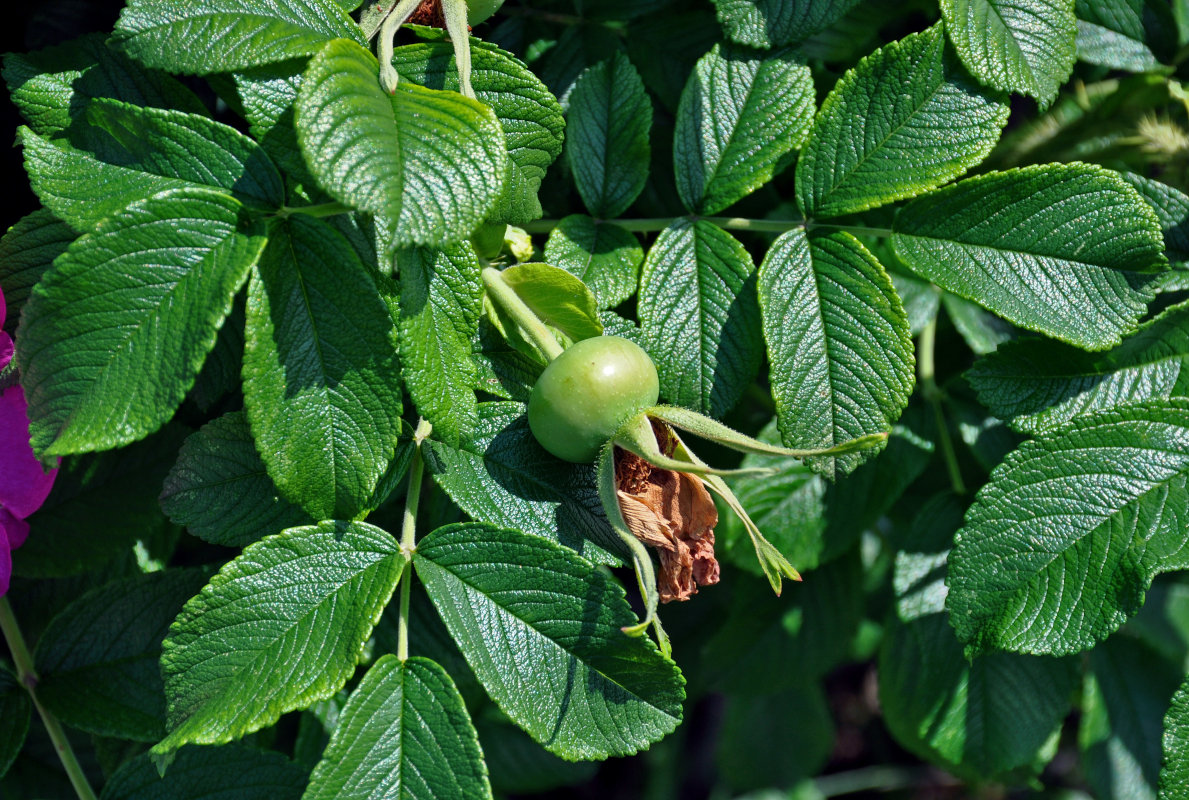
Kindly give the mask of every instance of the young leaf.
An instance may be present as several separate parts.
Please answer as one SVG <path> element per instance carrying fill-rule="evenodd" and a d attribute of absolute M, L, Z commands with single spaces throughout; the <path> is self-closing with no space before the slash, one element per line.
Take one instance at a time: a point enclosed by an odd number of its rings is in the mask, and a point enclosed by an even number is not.
<path fill-rule="evenodd" d="M 1077 56 L 1077 24 L 1074 14 L 1074 0 L 1028 0 L 1013 2 L 1006 0 L 942 0 L 940 5 L 947 33 L 964 65 L 983 83 L 997 90 L 1027 94 L 1037 99 L 1044 108 L 1055 99 L 1059 88 L 1070 76 Z"/>
<path fill-rule="evenodd" d="M 224 415 L 205 425 L 186 439 L 165 481 L 160 498 L 161 507 L 176 524 L 185 526 L 194 535 L 208 542 L 229 547 L 241 547 L 276 532 L 315 521 L 299 507 L 281 497 L 255 447 L 244 411 L 236 411 Z"/>
<path fill-rule="evenodd" d="M 20 319 L 19 309 L 24 306 L 32 290 L 55 260 L 77 237 L 76 232 L 44 208 L 30 213 L 12 225 L 0 240 L 0 284 L 3 288 L 7 312 L 2 330 L 11 334 L 15 331 Z"/>
<path fill-rule="evenodd" d="M 433 800 L 437 798 L 491 798 L 491 790 L 476 733 L 458 690 L 443 668 L 429 659 L 416 657 L 403 661 L 385 654 L 369 669 L 342 711 L 323 758 L 313 772 L 303 800 L 332 800 L 343 797 L 399 797 L 405 800 Z"/>
<path fill-rule="evenodd" d="M 3 777 L 22 749 L 31 719 L 32 707 L 28 693 L 18 682 L 15 676 L 5 667 L 0 664 L 0 778 Z"/>
<path fill-rule="evenodd" d="M 244 375 L 245 408 L 259 452 L 280 492 L 315 519 L 351 519 L 362 512 L 394 454 L 400 431 L 401 396 L 394 321 L 373 276 L 345 239 L 320 220 L 299 214 L 271 227 L 271 238 L 249 287 Z"/>
<path fill-rule="evenodd" d="M 161 665 L 168 704 L 168 736 L 152 749 L 155 754 L 167 754 L 188 743 L 207 744 L 224 743 L 272 724 L 284 713 L 334 695 L 354 671 L 362 649 L 400 577 L 406 561 L 392 535 L 366 523 L 326 521 L 314 526 L 291 529 L 248 546 L 241 556 L 224 566 L 201 593 L 188 602 L 164 641 Z"/>
<path fill-rule="evenodd" d="M 473 437 L 463 441 L 459 450 L 429 439 L 425 445 L 434 480 L 472 519 L 503 527 L 512 528 L 553 539 L 597 563 L 618 564 L 622 547 L 607 523 L 594 482 L 594 471 L 590 466 L 571 464 L 552 457 L 537 442 L 528 427 L 524 404 L 495 401 L 478 405 L 478 420 Z"/>
<path fill-rule="evenodd" d="M 585 70 L 574 85 L 569 100 L 566 152 L 576 187 L 591 215 L 603 219 L 613 219 L 623 214 L 641 193 L 647 180 L 651 153 L 649 139 L 652 122 L 652 107 L 639 74 L 624 54 L 616 53 L 612 58 Z"/>
<path fill-rule="evenodd" d="M 119 447 L 142 438 L 165 424 L 190 388 L 238 291 L 265 244 L 262 226 L 249 222 L 243 206 L 232 197 L 206 189 L 190 188 L 171 190 L 135 203 L 71 245 L 35 288 L 22 316 L 17 356 L 28 401 L 33 448 L 41 457 Z"/>
<path fill-rule="evenodd" d="M 1075 653 L 1095 645 L 1137 612 L 1155 574 L 1189 567 L 1189 543 L 1185 515 L 1189 505 L 1189 400 L 1170 400 L 1125 407 L 1083 417 L 1023 445 L 1000 464 L 968 513 L 965 528 L 957 535 L 949 563 L 947 608 L 959 637 L 974 653 L 1000 648 L 1026 653 Z"/>
<path fill-rule="evenodd" d="M 747 250 L 727 232 L 704 220 L 680 219 L 660 233 L 649 252 L 642 269 L 638 311 L 643 345 L 655 362 L 659 373 L 662 398 L 718 418 L 729 410 L 754 378 L 762 355 L 753 263 Z"/>
<path fill-rule="evenodd" d="M 896 217 L 892 242 L 897 256 L 917 274 L 960 296 L 976 302 L 1016 324 L 1089 350 L 1103 350 L 1118 344 L 1121 338 L 1132 331 L 1153 295 L 1151 277 L 1132 273 L 1166 270 L 1159 220 L 1133 189 L 1108 170 L 1085 164 L 1047 164 L 977 176 L 925 195 L 904 207 Z"/>
<path fill-rule="evenodd" d="M 335 40 L 324 46 L 310 62 L 299 90 L 295 113 L 298 136 L 307 165 L 324 190 L 338 200 L 383 218 L 399 247 L 414 244 L 436 246 L 466 238 L 493 209 L 502 189 L 507 159 L 500 123 L 489 107 L 453 92 L 432 90 L 403 81 L 392 96 L 386 95 L 377 80 L 378 62 L 365 48 L 347 40 Z"/>
<path fill-rule="evenodd" d="M 1135 72 L 1157 70 L 1170 61 L 1176 46 L 1176 24 L 1168 3 L 1155 0 L 1076 0 L 1077 26 L 1077 54 L 1080 59 L 1089 63 Z"/>
<path fill-rule="evenodd" d="M 584 215 L 575 214 L 563 218 L 550 234 L 545 247 L 545 261 L 576 276 L 588 286 L 600 309 L 613 308 L 635 294 L 644 253 L 635 236 L 623 228 L 611 222 L 603 222 Z"/>
<path fill-rule="evenodd" d="M 149 754 L 142 755 L 122 765 L 104 786 L 101 796 L 102 800 L 162 800 L 167 797 L 179 797 L 185 800 L 210 800 L 221 797 L 234 797 L 238 800 L 300 800 L 308 777 L 303 769 L 278 752 L 245 745 L 234 744 L 220 747 L 186 747 L 179 751 L 163 777 Z M 179 787 L 184 787 L 184 794 L 178 795 Z"/>
<path fill-rule="evenodd" d="M 1002 345 L 997 351 L 979 360 L 965 375 L 987 409 L 1019 431 L 1031 434 L 1042 433 L 1089 412 L 1170 396 L 1185 396 L 1189 391 L 1189 305 L 1182 304 L 1166 310 L 1117 347 L 1101 355 L 1090 354 L 1070 346 L 1047 340 L 1023 340 Z"/>
<path fill-rule="evenodd" d="M 482 294 L 479 263 L 471 246 L 464 243 L 442 250 L 415 248 L 397 251 L 396 264 L 400 286 L 399 338 L 404 382 L 420 415 L 432 424 L 435 437 L 457 448 L 461 437 L 469 436 L 477 420 L 477 402 L 474 394 L 477 381 L 476 369 L 470 358 L 471 342 L 477 330 Z"/>
<path fill-rule="evenodd" d="M 180 73 L 203 74 L 234 71 L 314 54 L 330 39 L 342 38 L 364 43 L 358 27 L 341 7 L 330 0 L 291 0 L 263 3 L 252 0 L 204 0 L 200 3 L 163 3 L 158 0 L 130 0 L 116 24 L 111 41 L 126 53 L 147 66 Z"/>
<path fill-rule="evenodd" d="M 771 180 L 789 152 L 803 145 L 813 118 L 814 90 L 809 68 L 788 49 L 762 56 L 745 49 L 719 45 L 699 60 L 683 91 L 675 122 L 674 159 L 678 191 L 686 208 L 694 214 L 716 214 Z"/>
<path fill-rule="evenodd" d="M 39 638 L 35 656 L 38 678 L 37 699 L 64 723 L 97 735 L 151 742 L 165 735 L 165 698 L 158 665 L 162 640 L 184 603 L 201 589 L 209 575 L 200 569 L 176 569 L 119 580 L 82 595 L 55 617 Z"/>
<path fill-rule="evenodd" d="M 856 238 L 847 233 L 811 234 L 796 229 L 781 236 L 769 250 L 759 269 L 758 289 L 763 327 L 771 367 L 770 376 L 783 443 L 790 448 L 828 448 L 865 435 L 888 431 L 907 404 L 914 380 L 914 356 L 907 316 L 885 270 Z M 872 449 L 846 455 L 815 458 L 807 462 L 828 477 L 848 473 L 878 450 Z"/>
<path fill-rule="evenodd" d="M 649 638 L 627 636 L 620 628 L 636 623 L 620 587 L 571 551 L 540 537 L 474 523 L 442 527 L 420 540 L 414 560 L 417 572 L 447 625 L 480 680 L 499 707 L 547 749 L 568 759 L 598 759 L 635 753 L 672 731 L 681 720 L 684 680 L 674 664 L 661 656 Z"/>
<path fill-rule="evenodd" d="M 713 0 L 719 20 L 728 38 L 737 43 L 763 49 L 797 43 L 830 26 L 848 12 L 860 0 L 803 0 L 793 3 L 782 0 Z"/>
<path fill-rule="evenodd" d="M 806 217 L 827 217 L 856 212 L 917 195 L 953 179 L 983 160 L 995 144 L 1008 116 L 1008 106 L 968 79 L 954 57 L 947 53 L 940 25 L 885 46 L 864 59 L 844 75 L 823 102 L 796 169 L 797 200 Z"/>
<path fill-rule="evenodd" d="M 588 287 L 565 270 L 543 263 L 519 263 L 498 272 L 500 279 L 532 312 L 536 317 L 574 342 L 602 335 L 603 330 L 594 296 Z M 494 314 L 488 317 L 501 327 L 511 344 L 518 344 L 521 336 L 514 321 L 507 317 L 493 304 Z M 523 348 L 535 354 L 535 348 L 526 341 Z"/>
<path fill-rule="evenodd" d="M 66 130 L 84 112 L 91 101 L 98 98 L 111 98 L 139 106 L 174 109 L 195 114 L 207 114 L 206 108 L 194 93 L 174 78 L 164 73 L 140 67 L 118 51 L 106 46 L 104 34 L 92 33 L 63 44 L 24 54 L 9 53 L 4 56 L 3 77 L 13 100 L 34 132 L 46 138 Z"/>
<path fill-rule="evenodd" d="M 1164 730 L 1162 742 L 1162 765 L 1159 778 L 1159 800 L 1177 800 L 1185 785 L 1189 785 L 1189 679 L 1185 679 L 1176 693 L 1164 718 Z"/>
<path fill-rule="evenodd" d="M 508 156 L 502 195 L 486 219 L 516 225 L 538 218 L 542 213 L 537 194 L 547 169 L 561 152 L 565 123 L 560 105 L 543 83 L 518 59 L 490 43 L 471 37 L 472 84 L 477 100 L 491 108 L 501 125 Z M 396 49 L 392 64 L 402 78 L 431 89 L 458 91 L 459 85 L 453 45 L 445 40 L 404 46 Z"/>

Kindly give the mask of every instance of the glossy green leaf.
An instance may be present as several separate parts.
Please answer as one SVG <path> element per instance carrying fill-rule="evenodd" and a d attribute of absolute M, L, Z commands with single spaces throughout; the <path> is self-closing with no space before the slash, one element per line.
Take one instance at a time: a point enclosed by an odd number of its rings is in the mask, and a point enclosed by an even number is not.
<path fill-rule="evenodd" d="M 124 764 L 106 783 L 100 796 L 101 800 L 216 800 L 232 796 L 239 800 L 298 800 L 302 795 L 307 777 L 303 769 L 278 752 L 237 744 L 218 747 L 187 747 L 180 750 L 163 777 L 149 755 L 142 755 Z"/>
<path fill-rule="evenodd" d="M 613 219 L 623 214 L 641 193 L 648 177 L 651 152 L 649 138 L 652 122 L 652 107 L 639 74 L 625 54 L 616 53 L 614 57 L 586 69 L 575 83 L 570 95 L 567 122 L 566 152 L 577 190 L 590 214 L 601 219 Z"/>
<path fill-rule="evenodd" d="M 1143 604 L 1144 593 L 1157 573 L 1189 567 L 1189 529 L 1185 517 L 1189 504 L 1189 401 L 1173 400 L 1119 408 L 1079 418 L 1021 446 L 1000 465 L 978 495 L 956 540 L 949 567 L 947 608 L 959 637 L 973 653 L 999 648 L 1028 653 L 1072 653 L 1087 649 L 1114 631 Z"/>
<path fill-rule="evenodd" d="M 239 201 L 208 189 L 175 189 L 137 202 L 70 246 L 34 290 L 22 316 L 18 359 L 28 402 L 34 451 L 44 456 L 108 449 L 137 441 L 165 424 L 192 384 L 238 291 L 265 243 L 260 226 L 249 221 Z"/>
<path fill-rule="evenodd" d="M 1185 281 L 1185 268 L 1189 261 L 1189 196 L 1166 184 L 1133 173 L 1123 172 L 1119 176 L 1135 188 L 1156 213 L 1162 229 L 1166 256 L 1178 271 L 1166 275 L 1166 281 Z"/>
<path fill-rule="evenodd" d="M 474 393 L 477 381 L 476 369 L 469 357 L 481 307 L 482 289 L 479 263 L 469 243 L 442 250 L 419 248 L 397 251 L 396 264 L 400 286 L 399 340 L 404 382 L 420 415 L 434 425 L 434 436 L 454 446 L 475 427 L 477 403 Z"/>
<path fill-rule="evenodd" d="M 205 74 L 238 70 L 314 54 L 330 39 L 343 38 L 364 43 L 358 27 L 341 7 L 330 0 L 287 0 L 283 3 L 261 3 L 250 0 L 206 0 L 200 3 L 179 3 L 156 0 L 130 0 L 114 27 L 113 42 L 126 53 L 147 66 L 188 74 Z"/>
<path fill-rule="evenodd" d="M 689 212 L 715 215 L 772 179 L 788 154 L 805 142 L 813 118 L 814 90 L 809 68 L 789 50 L 761 55 L 743 48 L 717 46 L 699 60 L 683 91 L 675 122 L 674 141 L 674 165 L 679 195 Z"/>
<path fill-rule="evenodd" d="M 755 288 L 755 269 L 748 251 L 728 233 L 707 221 L 680 219 L 661 232 L 650 249 L 642 269 L 638 306 L 642 343 L 658 367 L 662 399 L 718 418 L 732 407 L 756 375 L 763 350 Z"/>
<path fill-rule="evenodd" d="M 296 101 L 307 59 L 299 59 L 238 71 L 233 74 L 236 92 L 249 126 L 249 133 L 276 164 L 286 172 L 290 183 L 298 183 L 309 189 L 318 186 L 306 165 L 298 139 L 294 121 Z"/>
<path fill-rule="evenodd" d="M 480 321 L 477 335 L 472 344 L 471 356 L 477 368 L 477 388 L 497 398 L 527 403 L 530 396 L 532 387 L 543 368 L 542 364 L 522 353 L 507 341 L 487 317 L 482 317 Z"/>
<path fill-rule="evenodd" d="M 1059 87 L 1070 77 L 1077 55 L 1077 24 L 1074 14 L 1074 0 L 942 0 L 940 6 L 948 36 L 963 63 L 977 79 L 994 89 L 1031 95 L 1046 107 L 1056 97 Z"/>
<path fill-rule="evenodd" d="M 173 77 L 154 70 L 147 70 L 131 61 L 123 54 L 106 46 L 104 34 L 92 33 L 66 43 L 27 53 L 9 53 L 4 56 L 3 76 L 11 97 L 32 129 L 41 136 L 49 136 L 66 130 L 85 110 L 92 99 L 110 98 L 141 106 L 175 109 L 196 114 L 207 114 L 206 109 L 196 95 Z"/>
<path fill-rule="evenodd" d="M 1182 304 L 1168 309 L 1115 348 L 1103 354 L 1093 354 L 1050 340 L 1024 340 L 1003 345 L 997 351 L 978 361 L 965 375 L 987 409 L 1019 431 L 1032 434 L 1047 431 L 1073 418 L 1095 411 L 1154 399 L 1189 395 L 1189 306 Z"/>
<path fill-rule="evenodd" d="M 826 28 L 844 16 L 860 0 L 801 0 L 795 3 L 784 0 L 714 0 L 718 18 L 728 38 L 738 43 L 765 49 L 799 42 Z"/>
<path fill-rule="evenodd" d="M 271 227 L 271 238 L 249 287 L 244 375 L 245 407 L 258 450 L 280 492 L 315 519 L 351 519 L 362 512 L 393 457 L 400 432 L 401 395 L 395 324 L 374 277 L 345 239 L 318 218 L 296 215 Z"/>
<path fill-rule="evenodd" d="M 251 545 L 220 571 L 200 594 L 187 603 L 165 639 L 161 664 L 168 704 L 168 736 L 153 748 L 154 754 L 166 754 L 188 743 L 213 744 L 226 742 L 272 724 L 284 713 L 334 695 L 354 671 L 364 645 L 397 584 L 406 561 L 389 533 L 365 523 L 326 521 L 314 526 L 294 528 Z"/>
<path fill-rule="evenodd" d="M 1157 70 L 1170 61 L 1176 45 L 1176 25 L 1168 3 L 1160 0 L 1076 0 L 1078 58 L 1089 63 L 1136 72 Z"/>
<path fill-rule="evenodd" d="M 499 707 L 547 749 L 569 759 L 599 759 L 638 752 L 673 730 L 681 720 L 685 683 L 675 664 L 661 656 L 651 639 L 627 636 L 620 628 L 637 623 L 620 587 L 571 551 L 543 538 L 475 523 L 440 528 L 419 541 L 414 563 L 418 574 L 472 668 Z"/>
<path fill-rule="evenodd" d="M 176 461 L 165 480 L 160 499 L 162 509 L 175 523 L 185 526 L 192 534 L 212 543 L 230 547 L 240 547 L 288 528 L 315 521 L 299 507 L 281 497 L 255 447 L 245 413 L 236 410 L 215 419 L 187 438 Z"/>
<path fill-rule="evenodd" d="M 545 247 L 545 261 L 576 276 L 589 287 L 599 308 L 613 308 L 635 294 L 644 253 L 635 235 L 612 222 L 606 222 L 576 214 L 563 218 L 551 232 Z"/>
<path fill-rule="evenodd" d="M 428 89 L 403 80 L 392 97 L 385 94 L 378 81 L 378 63 L 368 51 L 351 41 L 336 40 L 327 44 L 310 62 L 299 90 L 295 115 L 298 137 L 308 166 L 323 189 L 338 200 L 381 217 L 392 230 L 397 245 L 438 245 L 466 238 L 494 208 L 502 190 L 507 160 L 500 123 L 489 107 L 455 93 Z"/>
<path fill-rule="evenodd" d="M 428 659 L 416 657 L 402 661 L 388 654 L 378 659 L 355 689 L 344 708 L 322 759 L 314 770 L 304 800 L 334 800 L 345 797 L 398 797 L 404 800 L 430 800 L 452 797 L 482 800 L 492 795 L 475 730 L 456 686 L 440 665 Z"/>
<path fill-rule="evenodd" d="M 40 637 L 34 657 L 38 676 L 37 699 L 65 724 L 99 735 L 153 743 L 165 734 L 165 696 L 158 666 L 162 640 L 184 603 L 202 588 L 208 575 L 199 569 L 178 569 L 119 580 L 82 595 L 56 616 Z"/>
<path fill-rule="evenodd" d="M 620 544 L 606 521 L 594 482 L 594 470 L 591 466 L 573 464 L 554 458 L 539 445 L 529 429 L 524 404 L 508 402 L 479 403 L 475 434 L 456 449 L 432 440 L 426 442 L 427 458 L 434 480 L 473 519 L 501 527 L 512 528 L 553 539 L 598 563 L 618 563 Z"/>
<path fill-rule="evenodd" d="M 560 105 L 541 80 L 518 59 L 490 43 L 471 37 L 472 86 L 479 101 L 492 109 L 503 131 L 507 160 L 501 196 L 487 218 L 492 221 L 519 224 L 538 218 L 542 213 L 537 194 L 546 171 L 561 152 L 565 125 Z M 399 47 L 395 51 L 392 64 L 402 78 L 432 89 L 459 91 L 459 84 L 452 43 L 442 40 Z"/>
<path fill-rule="evenodd" d="M 885 269 L 857 239 L 846 233 L 806 235 L 801 229 L 783 234 L 769 250 L 759 269 L 758 292 L 770 367 L 770 377 L 783 444 L 793 448 L 828 448 L 862 436 L 888 431 L 907 404 L 914 382 L 913 346 L 907 316 Z M 809 464 L 830 478 L 849 472 L 879 450 L 871 449 L 844 455 L 810 459 Z"/>
<path fill-rule="evenodd" d="M 917 274 L 958 295 L 974 301 L 1014 323 L 1086 349 L 1106 350 L 1134 329 L 1153 294 L 1150 277 L 1133 273 L 1166 270 L 1160 226 L 1155 214 L 1136 192 L 1110 171 L 1084 164 L 1048 164 L 977 176 L 919 198 L 901 210 L 895 221 L 893 243 L 897 256 Z"/>
<path fill-rule="evenodd" d="M 1176 800 L 1189 782 L 1189 678 L 1182 683 L 1173 699 L 1171 705 L 1164 717 L 1164 729 L 1162 741 L 1162 764 L 1159 780 L 1159 800 Z"/>
<path fill-rule="evenodd" d="M 54 261 L 77 237 L 76 232 L 46 209 L 39 209 L 15 222 L 0 239 L 0 284 L 3 288 L 7 310 L 3 329 L 11 334 L 15 331 L 20 319 L 19 310 L 24 305 L 33 289 Z"/>
<path fill-rule="evenodd" d="M 6 668 L 0 665 L 0 778 L 2 778 L 21 750 L 29 727 L 32 710 L 32 704 L 26 691 L 17 681 L 16 677 Z"/>
<path fill-rule="evenodd" d="M 1008 117 L 1008 105 L 970 80 L 947 49 L 940 25 L 889 44 L 864 59 L 842 77 L 824 101 L 799 159 L 796 171 L 798 204 L 807 217 L 826 217 L 852 213 L 917 195 L 957 177 L 984 159 L 994 145 Z"/>

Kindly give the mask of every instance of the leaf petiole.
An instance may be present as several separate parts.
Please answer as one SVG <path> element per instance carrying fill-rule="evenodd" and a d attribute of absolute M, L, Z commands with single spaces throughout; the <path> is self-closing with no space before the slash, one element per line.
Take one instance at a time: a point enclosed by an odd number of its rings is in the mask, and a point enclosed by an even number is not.
<path fill-rule="evenodd" d="M 400 545 L 402 554 L 406 557 L 406 563 L 400 579 L 400 601 L 398 627 L 397 656 L 402 662 L 408 660 L 408 630 L 410 610 L 412 568 L 416 534 L 416 524 L 423 473 L 422 443 L 432 431 L 432 425 L 424 419 L 420 419 L 414 434 L 414 448 L 409 470 L 405 509 L 403 513 Z"/>

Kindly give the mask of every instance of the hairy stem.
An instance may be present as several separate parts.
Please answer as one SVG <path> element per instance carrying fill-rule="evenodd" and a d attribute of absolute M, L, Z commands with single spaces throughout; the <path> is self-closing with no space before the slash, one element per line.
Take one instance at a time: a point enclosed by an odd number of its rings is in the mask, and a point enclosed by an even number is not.
<path fill-rule="evenodd" d="M 377 55 L 380 66 L 380 82 L 383 89 L 390 95 L 395 94 L 399 81 L 399 76 L 392 65 L 392 61 L 394 50 L 394 39 L 397 31 L 415 11 L 421 0 L 400 0 L 385 19 L 379 31 L 377 43 Z"/>
<path fill-rule="evenodd" d="M 40 703 L 35 690 L 38 680 L 30 653 L 7 598 L 0 596 L 0 629 L 11 653 L 16 667 L 18 680 L 28 693 L 39 715 L 79 800 L 96 800 L 96 796 L 89 783 L 75 755 L 65 732 L 57 718 Z"/>
<path fill-rule="evenodd" d="M 421 453 L 421 446 L 432 430 L 432 426 L 426 420 L 420 419 L 414 435 L 414 450 L 409 470 L 405 509 L 402 520 L 400 547 L 407 560 L 400 581 L 401 589 L 398 628 L 397 657 L 403 661 L 408 659 L 408 629 L 411 595 L 412 561 L 416 537 L 416 524 L 423 474 L 423 461 Z"/>
<path fill-rule="evenodd" d="M 482 279 L 490 300 L 514 321 L 523 333 L 550 362 L 562 353 L 563 349 L 554 336 L 535 314 L 506 282 L 499 270 L 493 267 L 487 267 L 482 270 Z"/>
<path fill-rule="evenodd" d="M 918 342 L 918 374 L 923 395 L 933 410 L 939 445 L 946 465 L 953 491 L 962 496 L 966 491 L 942 406 L 942 393 L 935 380 L 935 370 L 934 353 L 937 321 L 935 316 L 921 333 Z"/>
<path fill-rule="evenodd" d="M 817 229 L 839 230 L 858 235 L 875 236 L 885 238 L 892 235 L 891 229 L 857 225 L 824 223 L 790 219 L 781 220 L 715 216 L 701 217 L 693 215 L 686 217 L 667 217 L 605 220 L 631 232 L 646 233 L 661 231 L 680 219 L 703 220 L 725 229 L 772 233 L 780 233 L 799 228 L 808 230 Z M 560 219 L 542 219 L 530 222 L 521 227 L 529 233 L 549 233 L 560 223 Z"/>

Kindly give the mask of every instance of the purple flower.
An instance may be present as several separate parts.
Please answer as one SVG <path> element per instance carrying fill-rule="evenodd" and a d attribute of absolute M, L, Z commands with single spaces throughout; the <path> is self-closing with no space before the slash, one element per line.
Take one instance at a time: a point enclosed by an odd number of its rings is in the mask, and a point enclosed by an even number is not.
<path fill-rule="evenodd" d="M 57 473 L 56 467 L 47 474 L 31 449 L 26 400 L 22 388 L 17 384 L 0 391 L 0 597 L 8 591 L 12 568 L 11 551 L 23 544 L 30 528 L 25 519 L 40 507 L 48 495 Z M 11 362 L 14 348 L 12 339 L 0 330 L 0 371 Z M 0 290 L 0 328 L 4 323 L 6 308 L 2 290 Z"/>

